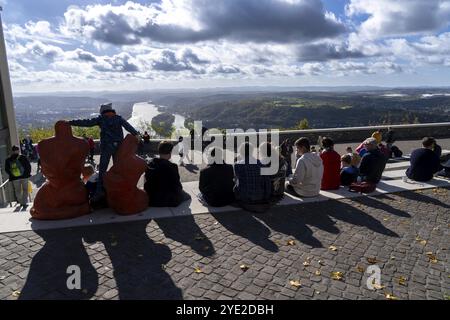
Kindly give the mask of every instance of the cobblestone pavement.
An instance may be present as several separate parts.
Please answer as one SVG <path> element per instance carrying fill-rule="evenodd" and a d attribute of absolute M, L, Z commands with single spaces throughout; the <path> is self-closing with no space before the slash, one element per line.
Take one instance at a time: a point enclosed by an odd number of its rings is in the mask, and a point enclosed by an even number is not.
<path fill-rule="evenodd" d="M 420 192 L 409 192 L 350 200 L 334 201 L 273 209 L 268 214 L 256 215 L 242 212 L 219 214 L 62 230 L 0 234 L 0 299 L 275 299 L 386 299 L 388 293 L 399 299 L 447 299 L 450 294 L 449 263 L 450 189 L 436 189 Z M 364 270 L 373 262 L 381 268 L 381 289 L 372 292 L 367 288 Z M 78 265 L 81 270 L 81 290 L 68 291 L 66 283 L 69 276 L 66 272 L 69 265 Z M 342 272 L 342 280 L 332 280 L 332 272 Z M 302 285 L 298 287 L 290 281 L 298 281 Z"/>

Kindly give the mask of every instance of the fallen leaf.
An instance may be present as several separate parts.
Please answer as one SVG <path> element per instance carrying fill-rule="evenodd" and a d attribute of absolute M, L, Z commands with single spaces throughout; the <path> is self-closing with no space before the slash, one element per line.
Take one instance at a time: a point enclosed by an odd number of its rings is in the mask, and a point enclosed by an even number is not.
<path fill-rule="evenodd" d="M 297 288 L 301 287 L 301 284 L 299 280 L 291 280 L 290 283 L 290 285 L 295 287 Z"/>
<path fill-rule="evenodd" d="M 5 279 L 7 277 L 5 276 L 0 276 L 0 281 Z"/>
<path fill-rule="evenodd" d="M 434 264 L 438 263 L 438 259 L 437 258 L 433 253 L 434 252 L 427 252 L 426 255 L 427 255 L 429 259 L 429 263 L 430 262 Z"/>
<path fill-rule="evenodd" d="M 245 272 L 245 270 L 246 272 L 249 268 L 250 267 L 244 264 L 242 264 L 241 266 L 240 264 L 240 269 Z"/>
<path fill-rule="evenodd" d="M 287 240 L 287 245 L 290 246 L 295 246 L 296 244 L 297 243 L 293 240 L 289 240 L 288 242 Z"/>
<path fill-rule="evenodd" d="M 330 245 L 329 250 L 333 251 L 337 251 L 339 249 L 335 246 L 331 246 Z"/>
<path fill-rule="evenodd" d="M 14 291 L 12 294 L 13 297 L 19 297 L 21 293 L 20 291 Z"/>
<path fill-rule="evenodd" d="M 310 262 L 306 261 L 304 263 L 303 261 L 303 266 L 310 266 Z"/>
<path fill-rule="evenodd" d="M 383 218 L 384 221 L 389 221 L 389 218 Z"/>
<path fill-rule="evenodd" d="M 342 272 L 332 272 L 331 275 L 331 279 L 336 280 L 342 280 L 344 275 Z"/>
<path fill-rule="evenodd" d="M 325 262 L 321 260 L 318 261 L 319 265 L 324 266 L 325 264 Z"/>
<path fill-rule="evenodd" d="M 316 277 L 317 276 L 321 276 L 321 272 L 322 271 L 318 270 L 316 271 L 315 272 Z"/>
<path fill-rule="evenodd" d="M 392 260 L 396 260 L 396 257 L 395 256 L 391 256 L 390 259 Z"/>
<path fill-rule="evenodd" d="M 391 300 L 397 300 L 399 299 L 392 294 L 386 293 L 385 294 L 386 299 Z"/>
<path fill-rule="evenodd" d="M 425 246 L 427 243 L 427 241 L 426 240 L 422 240 L 421 242 L 420 240 L 420 244 Z"/>
<path fill-rule="evenodd" d="M 415 240 L 418 241 L 422 241 L 422 240 L 418 235 Z"/>
<path fill-rule="evenodd" d="M 360 273 L 364 273 L 365 272 L 365 268 L 361 266 L 357 266 L 357 271 Z"/>
<path fill-rule="evenodd" d="M 374 280 L 373 278 L 372 285 L 375 290 L 381 290 L 385 288 L 386 287 L 379 284 L 376 284 L 375 282 L 375 278 Z"/>
<path fill-rule="evenodd" d="M 407 278 L 406 278 L 402 276 L 400 276 L 399 280 L 398 278 L 398 283 L 401 285 L 405 286 L 407 281 Z"/>
<path fill-rule="evenodd" d="M 199 274 L 204 272 L 198 267 L 197 266 L 194 270 L 196 274 L 197 272 Z"/>
<path fill-rule="evenodd" d="M 377 259 L 375 258 L 367 258 L 368 263 L 372 264 L 372 265 L 377 263 Z"/>

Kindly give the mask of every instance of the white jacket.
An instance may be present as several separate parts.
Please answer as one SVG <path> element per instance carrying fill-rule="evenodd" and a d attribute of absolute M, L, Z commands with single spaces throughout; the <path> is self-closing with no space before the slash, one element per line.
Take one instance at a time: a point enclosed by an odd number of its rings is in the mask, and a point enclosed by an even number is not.
<path fill-rule="evenodd" d="M 298 195 L 305 197 L 313 197 L 318 196 L 320 192 L 323 173 L 324 170 L 322 161 L 320 157 L 316 154 L 311 153 L 307 153 L 300 157 L 297 162 L 296 168 L 293 176 L 289 180 L 290 185 L 292 186 Z"/>

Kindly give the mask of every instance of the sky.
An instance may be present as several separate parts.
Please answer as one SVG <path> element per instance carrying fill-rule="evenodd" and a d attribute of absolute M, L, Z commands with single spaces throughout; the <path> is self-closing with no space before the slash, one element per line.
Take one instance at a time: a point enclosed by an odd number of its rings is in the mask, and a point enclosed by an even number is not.
<path fill-rule="evenodd" d="M 94 91 L 101 90 L 115 91 L 185 88 L 264 86 L 357 86 L 366 85 L 400 87 L 425 86 L 450 86 L 450 0 L 153 0 L 147 1 L 93 0 L 0 0 L 9 67 L 14 92 Z"/>

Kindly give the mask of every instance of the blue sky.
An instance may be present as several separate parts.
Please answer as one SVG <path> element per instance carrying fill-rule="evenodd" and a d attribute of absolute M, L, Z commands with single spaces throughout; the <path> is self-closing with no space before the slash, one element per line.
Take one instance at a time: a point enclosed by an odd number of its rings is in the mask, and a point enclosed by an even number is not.
<path fill-rule="evenodd" d="M 132 1 L 80 0 L 0 0 L 4 9 L 2 17 L 14 92 L 30 92 L 84 90 L 123 90 L 161 88 L 272 85 L 282 86 L 337 85 L 432 86 L 450 86 L 450 0 L 174 0 Z"/>

